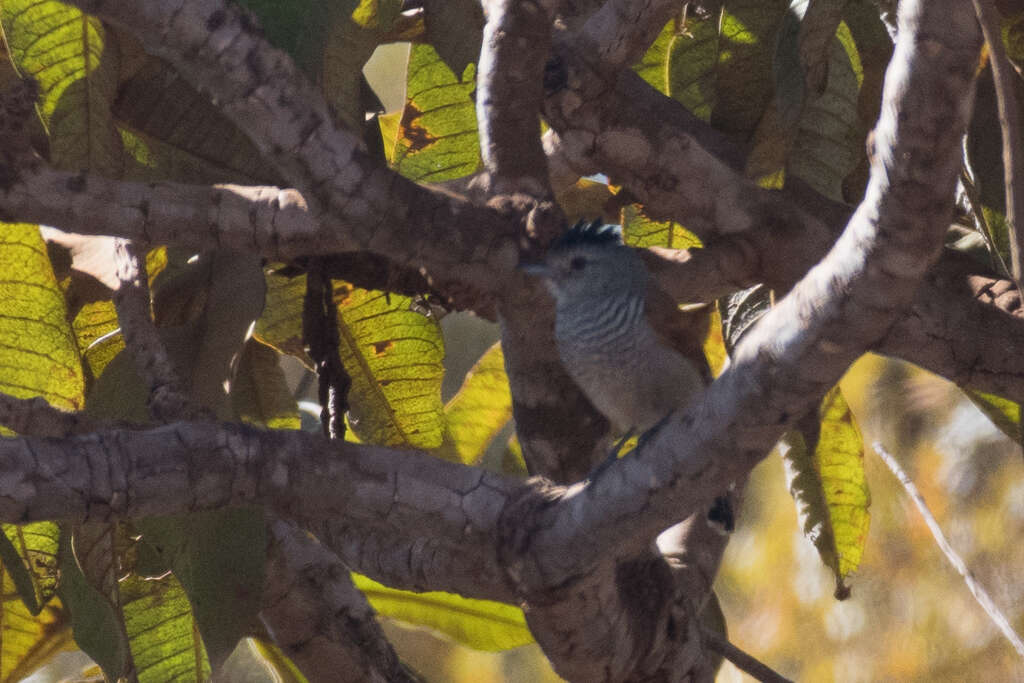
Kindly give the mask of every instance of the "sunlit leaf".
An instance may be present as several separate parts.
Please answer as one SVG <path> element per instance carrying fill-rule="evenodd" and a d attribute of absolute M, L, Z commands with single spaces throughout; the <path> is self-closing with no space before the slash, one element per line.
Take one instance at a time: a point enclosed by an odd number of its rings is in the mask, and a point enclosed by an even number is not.
<path fill-rule="evenodd" d="M 300 428 L 300 417 L 295 399 L 289 390 L 284 373 L 279 364 L 277 352 L 270 347 L 250 338 L 245 344 L 232 383 L 230 397 L 235 410 L 242 421 L 277 429 L 289 429 L 296 430 Z"/>
<path fill-rule="evenodd" d="M 143 543 L 154 549 L 180 582 L 192 606 L 196 625 L 214 668 L 220 665 L 254 624 L 259 610 L 265 562 L 265 523 L 262 510 L 254 508 L 228 508 L 223 510 L 170 517 L 150 518 L 137 522 L 136 527 L 142 534 Z M 130 609 L 126 603 L 125 615 L 131 637 Z"/>
<path fill-rule="evenodd" d="M 166 574 L 159 578 L 141 578 L 133 574 L 121 580 L 120 591 L 123 601 L 124 623 L 140 683 L 163 683 L 170 681 L 189 683 L 209 680 L 210 666 L 184 590 L 173 574 Z"/>
<path fill-rule="evenodd" d="M 88 365 L 92 378 L 99 377 L 110 362 L 124 347 L 123 337 L 119 332 L 119 321 L 112 301 L 99 301 L 83 305 L 73 321 L 73 327 L 83 359 Z"/>
<path fill-rule="evenodd" d="M 23 398 L 42 396 L 53 406 L 66 410 L 77 410 L 83 407 L 84 378 L 75 338 L 67 321 L 64 298 L 54 276 L 45 247 L 36 226 L 21 224 L 0 224 L 0 271 L 4 274 L 0 287 L 0 391 Z"/>
<path fill-rule="evenodd" d="M 501 603 L 464 598 L 457 595 L 441 592 L 416 593 L 388 588 L 364 576 L 353 574 L 352 578 L 356 586 L 365 593 L 371 604 L 380 614 L 402 621 L 434 629 L 469 647 L 481 650 L 496 651 L 514 648 L 533 642 L 522 612 L 519 608 Z"/>
<path fill-rule="evenodd" d="M 475 67 L 470 64 L 462 74 L 455 75 L 429 45 L 414 45 L 411 50 L 408 73 L 407 102 L 402 117 L 395 157 L 397 170 L 405 176 L 415 181 L 434 182 L 466 176 L 476 171 L 480 165 L 480 155 L 475 106 L 473 98 Z"/>
<path fill-rule="evenodd" d="M 3 533 L 0 537 L 0 555 L 5 573 L 13 582 L 22 601 L 31 614 L 38 614 L 42 607 L 55 596 L 58 576 L 58 549 L 60 532 L 56 522 L 37 522 L 23 525 L 3 524 Z"/>
<path fill-rule="evenodd" d="M 59 590 L 60 598 L 70 611 L 75 642 L 85 652 L 101 667 L 108 680 L 116 680 L 132 671 L 131 656 L 120 615 L 115 602 L 95 588 L 85 576 L 72 551 L 69 535 L 63 539 L 60 556 L 61 578 Z"/>
<path fill-rule="evenodd" d="M 283 683 L 307 683 L 307 679 L 289 658 L 275 644 L 262 639 L 254 638 L 249 641 L 254 650 L 268 667 L 272 669 L 276 682 Z"/>
<path fill-rule="evenodd" d="M 862 438 L 838 386 L 830 391 L 822 401 L 819 422 L 810 418 L 803 423 L 807 438 L 799 431 L 792 431 L 780 442 L 779 449 L 784 461 L 789 489 L 795 501 L 803 533 L 815 546 L 823 562 L 833 573 L 836 583 L 836 597 L 843 600 L 850 594 L 844 580 L 859 566 L 868 533 L 870 497 L 864 471 Z"/>
<path fill-rule="evenodd" d="M 443 340 L 436 320 L 412 310 L 412 300 L 408 297 L 359 289 L 340 281 L 334 281 L 334 298 L 338 311 L 341 360 L 352 381 L 349 397 L 349 419 L 352 429 L 361 441 L 429 449 L 441 447 L 443 436 L 443 409 L 440 397 L 444 351 Z M 302 306 L 306 277 L 287 278 L 272 274 L 267 276 L 267 306 L 255 329 L 256 338 L 282 352 L 306 358 L 302 347 Z"/>
<path fill-rule="evenodd" d="M 563 211 L 569 224 L 582 220 L 590 220 L 605 213 L 605 206 L 613 196 L 608 185 L 604 183 L 583 178 L 557 195 L 557 200 Z M 616 216 L 611 220 L 617 220 Z"/>
<path fill-rule="evenodd" d="M 22 74 L 34 77 L 39 82 L 41 99 L 39 110 L 49 136 L 51 161 L 61 168 L 98 170 L 117 178 L 121 169 L 120 140 L 111 118 L 110 105 L 114 98 L 119 67 L 116 49 L 109 49 L 107 32 L 99 20 L 88 16 L 70 5 L 46 0 L 5 0 L 0 6 L 0 16 L 11 57 Z"/>
<path fill-rule="evenodd" d="M 968 397 L 992 422 L 996 427 L 1016 443 L 1020 443 L 1022 439 L 1021 426 L 1021 405 L 1015 402 L 992 394 L 971 390 L 965 392 Z"/>
<path fill-rule="evenodd" d="M 633 65 L 633 70 L 650 85 L 662 93 L 667 93 L 667 77 L 668 71 L 666 67 L 667 61 L 668 48 L 675 35 L 681 30 L 677 20 L 673 19 L 666 24 L 655 41 L 648 49 L 639 62 Z"/>
<path fill-rule="evenodd" d="M 713 376 L 717 377 L 724 369 L 728 356 L 724 341 L 722 320 L 718 307 L 713 307 L 710 313 L 711 317 L 707 335 L 703 343 L 703 350 Z"/>
<path fill-rule="evenodd" d="M 16 683 L 24 680 L 37 669 L 51 661 L 58 653 L 76 649 L 70 626 L 67 612 L 57 600 L 53 600 L 36 615 L 31 614 L 15 593 L 14 586 L 6 572 L 2 572 L 2 587 L 4 598 L 0 607 L 2 614 L 0 626 L 0 683 Z"/>
<path fill-rule="evenodd" d="M 512 401 L 500 343 L 496 343 L 480 359 L 469 372 L 459 391 L 444 408 L 447 426 L 460 462 L 471 464 L 478 462 L 491 442 L 512 418 Z"/>
<path fill-rule="evenodd" d="M 620 221 L 623 229 L 623 241 L 628 245 L 641 248 L 656 246 L 677 249 L 686 249 L 701 246 L 701 241 L 696 235 L 686 229 L 678 223 L 670 221 L 666 222 L 654 221 L 647 217 L 639 206 L 634 204 L 627 206 L 622 209 Z"/>

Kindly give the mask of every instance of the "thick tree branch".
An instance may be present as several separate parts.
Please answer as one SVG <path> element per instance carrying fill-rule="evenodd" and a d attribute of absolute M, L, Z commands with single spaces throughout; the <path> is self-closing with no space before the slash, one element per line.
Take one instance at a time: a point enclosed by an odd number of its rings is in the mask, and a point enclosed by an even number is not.
<path fill-rule="evenodd" d="M 589 17 L 576 37 L 579 44 L 585 48 L 595 66 L 606 73 L 617 75 L 622 69 L 635 63 L 648 49 L 671 16 L 682 11 L 682 4 L 677 0 L 607 0 L 600 9 Z"/>
<path fill-rule="evenodd" d="M 475 468 L 460 466 L 421 454 L 347 443 L 332 443 L 304 432 L 263 431 L 241 425 L 201 423 L 177 423 L 146 430 L 107 429 L 62 440 L 34 437 L 0 438 L 0 519 L 16 523 L 48 519 L 93 521 L 183 513 L 245 503 L 260 503 L 279 516 L 307 524 L 318 524 L 326 518 L 365 525 L 386 525 L 420 538 L 444 539 L 460 553 L 452 561 L 472 565 L 474 584 L 457 587 L 473 597 L 509 596 L 507 585 L 487 586 L 490 577 L 504 576 L 496 559 L 494 531 L 498 514 L 515 483 Z M 431 583 L 445 584 L 447 579 L 428 577 Z"/>
<path fill-rule="evenodd" d="M 542 74 L 550 43 L 551 24 L 558 2 L 550 0 L 485 0 L 486 21 L 478 70 L 476 106 L 482 156 L 490 177 L 491 191 L 496 194 L 523 193 L 539 199 L 550 196 L 545 156 L 539 140 L 539 110 L 543 95 Z"/>
<path fill-rule="evenodd" d="M 1024 403 L 1024 355 L 1020 351 L 1024 343 L 1024 309 L 1019 292 L 1011 281 L 977 274 L 979 267 L 971 258 L 948 250 L 941 261 L 929 271 L 910 309 L 873 348 L 878 352 L 908 360 L 946 378 L 960 386 L 993 393 Z"/>

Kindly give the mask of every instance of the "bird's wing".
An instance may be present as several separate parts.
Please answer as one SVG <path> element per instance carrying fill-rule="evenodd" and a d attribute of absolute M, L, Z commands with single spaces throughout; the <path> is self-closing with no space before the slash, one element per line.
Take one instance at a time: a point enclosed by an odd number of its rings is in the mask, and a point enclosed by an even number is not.
<path fill-rule="evenodd" d="M 686 310 L 681 310 L 671 296 L 652 283 L 648 283 L 645 301 L 645 314 L 650 325 L 664 345 L 674 349 L 694 364 L 705 383 L 710 383 L 712 378 L 711 371 L 703 351 L 703 343 L 709 331 L 710 319 L 710 305 L 705 305 L 690 307 Z"/>

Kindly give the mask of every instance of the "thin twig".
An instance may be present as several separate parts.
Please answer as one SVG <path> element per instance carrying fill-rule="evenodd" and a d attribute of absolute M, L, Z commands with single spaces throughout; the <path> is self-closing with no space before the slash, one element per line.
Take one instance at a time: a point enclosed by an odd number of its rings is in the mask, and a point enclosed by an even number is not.
<path fill-rule="evenodd" d="M 998 114 L 1002 133 L 1004 180 L 1006 199 L 1006 215 L 1010 245 L 1013 277 L 1019 284 L 1024 276 L 1024 225 L 1021 221 L 1024 217 L 1024 188 L 1017 187 L 1017 182 L 1024 182 L 1024 150 L 1019 128 L 1019 111 L 1010 63 L 1005 52 L 999 29 L 1000 18 L 992 0 L 973 0 L 976 14 L 979 20 L 983 35 L 988 46 L 997 101 Z"/>
<path fill-rule="evenodd" d="M 872 447 L 898 479 L 919 510 L 938 545 L 949 561 L 962 577 L 977 601 L 1021 657 L 1024 658 L 1024 644 L 986 590 L 976 579 L 964 561 L 949 543 L 923 498 L 910 478 L 891 454 L 887 452 L 880 442 L 873 442 Z"/>
<path fill-rule="evenodd" d="M 308 259 L 307 284 L 303 310 L 303 336 L 310 356 L 314 363 L 319 382 L 318 396 L 321 407 L 321 422 L 324 435 L 331 439 L 343 440 L 345 435 L 345 414 L 348 409 L 348 395 L 352 381 L 341 360 L 339 353 L 340 344 L 336 306 L 333 296 L 332 280 L 323 273 L 323 260 L 319 257 Z"/>
<path fill-rule="evenodd" d="M 717 632 L 702 629 L 702 637 L 704 642 L 711 650 L 720 654 L 742 671 L 763 683 L 793 683 L 789 680 L 749 654 L 738 648 Z"/>

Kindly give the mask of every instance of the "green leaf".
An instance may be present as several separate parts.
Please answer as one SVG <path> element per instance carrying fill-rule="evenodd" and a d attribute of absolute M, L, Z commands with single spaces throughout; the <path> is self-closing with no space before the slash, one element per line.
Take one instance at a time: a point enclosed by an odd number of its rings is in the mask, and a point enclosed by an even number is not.
<path fill-rule="evenodd" d="M 38 522 L 23 525 L 3 524 L 3 533 L 0 537 L 0 559 L 5 570 L 12 580 L 23 603 L 32 615 L 38 615 L 42 609 L 56 594 L 58 575 L 58 555 L 60 532 L 56 522 Z"/>
<path fill-rule="evenodd" d="M 356 586 L 365 593 L 370 603 L 378 613 L 409 623 L 432 628 L 467 646 L 480 650 L 495 651 L 510 649 L 534 642 L 520 608 L 501 603 L 471 599 L 443 592 L 416 593 L 388 588 L 364 576 L 352 574 Z"/>
<path fill-rule="evenodd" d="M 39 111 L 48 132 L 51 162 L 58 167 L 70 169 L 90 169 L 118 178 L 122 169 L 120 141 L 110 115 L 110 105 L 114 98 L 119 67 L 118 50 L 109 48 L 107 31 L 99 20 L 63 3 L 46 0 L 5 0 L 0 6 L 0 16 L 11 57 L 20 72 L 36 79 L 40 87 Z"/>
<path fill-rule="evenodd" d="M 413 45 L 410 54 L 407 89 L 407 101 L 402 117 L 395 155 L 397 171 L 414 181 L 435 182 L 462 177 L 476 172 L 481 165 L 475 106 L 473 99 L 475 66 L 470 65 L 457 77 L 431 47 L 427 45 Z"/>
<path fill-rule="evenodd" d="M 80 352 L 89 369 L 92 378 L 99 377 L 113 358 L 124 348 L 123 336 L 119 332 L 119 321 L 112 301 L 97 301 L 84 304 L 78 312 L 72 324 Z"/>
<path fill-rule="evenodd" d="M 437 321 L 412 310 L 412 298 L 359 289 L 340 281 L 334 281 L 334 299 L 337 304 L 341 361 L 353 380 L 349 395 L 349 419 L 356 436 L 363 442 L 431 449 L 440 447 L 443 439 L 443 408 L 439 394 L 443 372 L 444 344 Z M 268 287 L 266 313 L 256 322 L 255 337 L 282 352 L 305 358 L 302 348 L 302 305 L 305 288 L 305 276 L 289 278 L 271 274 L 267 276 Z"/>
<path fill-rule="evenodd" d="M 590 220 L 605 213 L 605 208 L 614 198 L 609 186 L 605 183 L 584 178 L 580 178 L 577 182 L 557 194 L 556 200 L 564 213 L 568 223 L 572 224 L 581 220 Z"/>
<path fill-rule="evenodd" d="M 965 394 L 992 422 L 996 427 L 1016 443 L 1021 443 L 1022 439 L 1021 422 L 1021 405 L 1015 402 L 995 395 L 968 389 Z"/>
<path fill-rule="evenodd" d="M 481 49 L 484 18 L 480 3 L 476 0 L 428 0 L 424 2 L 425 10 L 425 20 L 426 40 L 435 50 L 448 67 L 455 73 L 463 73 L 468 65 L 477 62 Z"/>
<path fill-rule="evenodd" d="M 265 562 L 266 542 L 264 516 L 261 509 L 245 507 L 198 513 L 183 516 L 151 518 L 139 521 L 135 526 L 142 534 L 143 543 L 155 550 L 181 583 L 191 605 L 196 624 L 214 669 L 218 668 L 233 650 L 239 641 L 255 624 L 260 606 Z M 125 614 L 131 636 L 129 609 L 126 604 Z"/>
<path fill-rule="evenodd" d="M 703 246 L 700 239 L 678 223 L 653 221 L 644 214 L 641 206 L 634 204 L 622 208 L 620 221 L 623 229 L 623 237 L 626 244 L 634 247 L 645 248 L 655 246 L 677 249 L 685 249 Z"/>
<path fill-rule="evenodd" d="M 863 141 L 864 135 L 858 116 L 858 96 L 862 74 L 858 53 L 846 24 L 841 24 L 830 44 L 826 86 L 820 96 L 808 99 L 803 108 L 795 132 L 795 139 L 787 161 L 786 174 L 799 178 L 823 195 L 838 201 L 843 201 L 843 180 L 858 164 L 865 154 Z"/>
<path fill-rule="evenodd" d="M 21 398 L 41 396 L 54 406 L 66 410 L 80 410 L 84 404 L 84 376 L 74 335 L 68 323 L 64 297 L 57 283 L 38 227 L 33 225 L 0 223 L 0 271 L 4 274 L 0 284 L 0 368 L 0 391 Z"/>
<path fill-rule="evenodd" d="M 181 585 L 173 574 L 168 573 L 158 578 L 142 578 L 136 575 L 129 575 L 120 582 L 120 591 L 123 602 L 124 623 L 140 683 L 197 682 L 209 680 L 211 669 L 191 612 L 189 602 Z"/>
<path fill-rule="evenodd" d="M 235 182 L 249 184 L 282 184 L 279 175 L 260 154 L 247 136 L 203 95 L 186 82 L 169 64 L 155 57 L 147 57 L 137 71 L 119 87 L 113 111 L 127 155 L 131 162 L 129 176 L 139 180 L 155 180 L 172 177 L 181 182 L 209 183 L 218 182 Z"/>
<path fill-rule="evenodd" d="M 397 0 L 344 0 L 334 9 L 330 37 L 325 46 L 324 57 L 323 90 L 325 95 L 343 123 L 352 131 L 360 131 L 364 120 L 364 113 L 368 111 L 363 82 L 363 67 L 401 12 L 401 2 Z"/>
<path fill-rule="evenodd" d="M 315 79 L 319 76 L 330 23 L 332 3 L 315 0 L 290 0 L 284 3 L 277 0 L 240 0 L 240 4 L 246 7 L 257 16 L 264 34 L 270 43 L 289 54 L 300 68 L 311 78 Z"/>
<path fill-rule="evenodd" d="M 301 425 L 297 404 L 288 387 L 285 375 L 278 362 L 278 353 L 270 347 L 253 339 L 248 339 L 244 345 L 231 387 L 230 397 L 236 413 L 243 422 L 260 425 L 274 429 L 299 429 Z"/>
<path fill-rule="evenodd" d="M 279 683 L 307 683 L 307 679 L 289 658 L 284 654 L 280 648 L 268 641 L 258 638 L 251 638 L 250 642 L 253 648 L 263 661 L 273 672 L 274 680 Z"/>
<path fill-rule="evenodd" d="M 674 19 L 665 24 L 658 36 L 639 62 L 633 65 L 633 70 L 651 86 L 664 94 L 668 92 L 667 79 L 668 70 L 666 66 L 668 61 L 668 50 L 672 40 L 680 30 L 678 21 Z"/>
<path fill-rule="evenodd" d="M 801 423 L 804 433 L 792 431 L 780 442 L 779 449 L 784 461 L 789 490 L 795 501 L 803 533 L 815 546 L 823 562 L 833 573 L 836 583 L 836 598 L 841 600 L 849 596 L 849 589 L 845 583 L 845 578 L 859 566 L 868 533 L 870 497 L 864 471 L 862 436 L 837 385 L 823 398 L 818 421 L 810 416 Z"/>
<path fill-rule="evenodd" d="M 44 606 L 38 615 L 31 614 L 16 594 L 11 578 L 4 571 L 2 582 L 3 599 L 0 629 L 0 680 L 4 683 L 15 683 L 26 679 L 41 667 L 51 662 L 56 654 L 78 649 L 72 637 L 68 612 L 56 601 Z"/>
<path fill-rule="evenodd" d="M 1009 237 L 1009 225 L 1004 214 L 987 206 L 981 206 L 983 225 L 987 228 L 994 248 L 1001 264 L 1011 264 Z"/>
<path fill-rule="evenodd" d="M 1003 17 L 1001 29 L 1001 33 L 1007 55 L 1012 60 L 1019 64 L 1024 62 L 1024 9 Z"/>
<path fill-rule="evenodd" d="M 466 464 L 478 463 L 492 441 L 512 418 L 512 403 L 508 380 L 504 367 L 504 359 L 500 343 L 496 343 L 481 357 L 467 375 L 460 390 L 445 407 L 445 420 L 459 461 Z"/>
<path fill-rule="evenodd" d="M 85 412 L 94 419 L 121 420 L 143 424 L 148 423 L 150 419 L 147 404 L 149 396 L 149 390 L 138 373 L 132 355 L 122 348 L 104 367 L 102 373 L 92 384 L 86 401 Z"/>
<path fill-rule="evenodd" d="M 156 307 L 162 326 L 158 328 L 172 361 L 188 392 L 202 405 L 214 410 L 225 420 L 235 417 L 224 385 L 231 379 L 234 359 L 241 352 L 250 327 L 262 310 L 265 283 L 257 257 L 233 252 L 221 251 L 203 254 L 184 267 L 165 269 L 154 288 L 154 295 L 162 305 Z M 138 374 L 131 355 L 122 351 L 111 360 L 91 387 L 87 403 L 87 413 L 97 418 L 148 422 L 149 388 Z"/>
<path fill-rule="evenodd" d="M 161 335 L 173 360 L 190 393 L 200 404 L 212 409 L 224 420 L 233 417 L 224 385 L 231 379 L 234 359 L 241 351 L 252 324 L 260 315 L 264 306 L 265 283 L 259 258 L 253 255 L 224 251 L 201 254 L 186 272 L 181 273 L 177 284 L 170 277 L 166 287 L 179 287 L 185 295 L 201 297 L 203 305 L 197 316 L 181 325 L 161 329 Z"/>
<path fill-rule="evenodd" d="M 129 673 L 132 668 L 130 650 L 126 640 L 120 615 L 114 604 L 91 584 L 84 574 L 71 549 L 70 536 L 66 534 L 62 539 L 60 553 L 61 580 L 59 590 L 61 600 L 71 612 L 72 628 L 76 644 L 101 667 L 107 680 L 117 680 Z"/>

